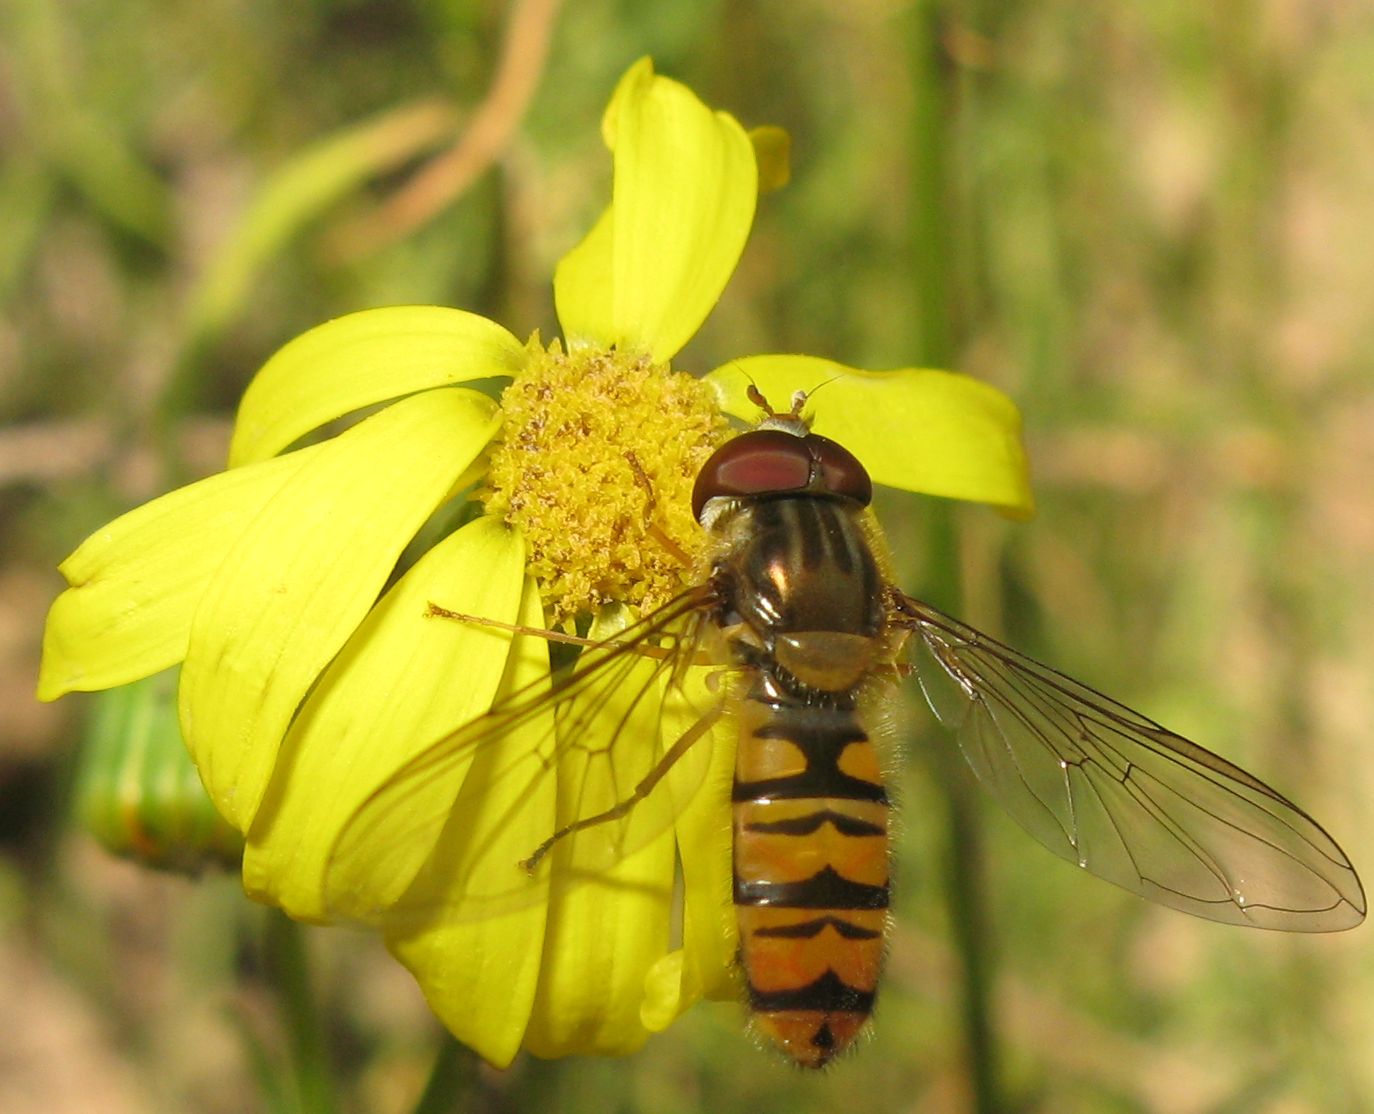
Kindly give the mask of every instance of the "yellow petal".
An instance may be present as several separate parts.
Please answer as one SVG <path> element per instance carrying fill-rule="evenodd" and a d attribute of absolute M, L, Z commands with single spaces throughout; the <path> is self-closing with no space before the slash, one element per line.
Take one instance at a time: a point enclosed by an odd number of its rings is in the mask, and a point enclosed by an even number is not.
<path fill-rule="evenodd" d="M 667 361 L 688 341 L 717 301 L 737 263 L 752 224 L 758 184 L 754 152 L 748 136 L 732 116 L 709 110 L 685 85 L 654 75 L 651 62 L 644 58 L 627 72 L 617 89 L 602 129 L 615 151 L 611 236 L 593 234 L 573 251 L 577 262 L 555 274 L 555 293 L 561 321 L 570 343 L 592 343 L 646 352 L 657 361 Z M 609 275 L 609 283 L 594 291 L 585 285 L 591 278 Z M 594 252 L 609 253 L 609 262 L 589 259 Z"/>
<path fill-rule="evenodd" d="M 641 1019 L 647 973 L 667 951 L 674 859 L 671 835 L 665 835 L 594 880 L 561 882 L 555 874 L 540 978 L 526 1043 L 531 1052 L 544 1058 L 575 1054 L 626 1054 L 640 1047 L 649 1034 Z"/>
<path fill-rule="evenodd" d="M 319 325 L 288 343 L 264 365 L 247 387 L 238 411 L 230 454 L 230 467 L 271 456 L 326 423 L 356 410 L 422 390 L 512 374 L 525 362 L 525 347 L 502 327 L 482 317 L 455 309 L 430 306 L 400 306 L 362 311 Z"/>
<path fill-rule="evenodd" d="M 627 1053 L 640 1046 L 649 1035 L 640 1018 L 647 972 L 667 952 L 675 854 L 669 793 L 656 791 L 632 809 L 626 845 L 639 848 L 601 867 L 624 828 L 609 822 L 558 842 L 550 854 L 551 894 L 541 976 L 525 1044 L 539 1056 Z M 657 699 L 634 700 L 649 686 L 657 686 L 655 658 L 625 659 L 627 670 L 615 692 L 589 692 L 605 699 L 595 708 L 576 700 L 562 722 L 579 724 L 577 747 L 567 751 L 557 768 L 559 825 L 597 813 L 624 799 L 661 753 Z M 592 636 L 605 637 L 613 628 L 600 624 Z"/>
<path fill-rule="evenodd" d="M 614 152 L 617 146 L 621 108 L 629 97 L 641 95 L 645 82 L 654 80 L 653 59 L 646 55 L 633 63 L 621 76 L 603 113 L 600 129 L 603 141 L 608 150 Z"/>
<path fill-rule="evenodd" d="M 452 807 L 473 755 L 469 751 L 447 772 L 409 781 L 393 820 L 403 828 L 362 848 L 366 858 L 334 876 L 348 879 L 347 901 L 324 895 L 325 871 L 341 831 L 368 798 L 421 751 L 489 707 L 505 670 L 511 635 L 493 628 L 426 615 L 429 603 L 507 623 L 516 621 L 524 579 L 524 547 L 519 537 L 494 518 L 482 516 L 433 547 L 374 607 L 324 674 L 287 733 L 272 781 L 251 826 L 243 864 L 244 886 L 253 897 L 276 904 L 298 919 L 320 920 L 332 912 L 360 916 L 360 910 L 389 905 L 405 890 L 431 851 Z"/>
<path fill-rule="evenodd" d="M 313 447 L 273 460 L 213 476 L 169 493 L 119 517 L 89 537 L 60 567 L 70 586 L 54 603 L 46 624 L 38 696 L 50 701 L 69 691 L 105 689 L 148 676 L 183 660 L 194 612 L 226 552 L 262 508 L 318 451 Z"/>
<path fill-rule="evenodd" d="M 180 706 L 182 729 L 211 797 L 226 819 L 245 832 L 263 795 L 286 727 L 308 689 L 375 602 L 400 553 L 422 523 L 462 480 L 498 425 L 494 403 L 474 391 L 451 388 L 422 393 L 394 404 L 325 444 L 264 509 L 229 552 L 196 612 L 181 681 Z"/>
<path fill-rule="evenodd" d="M 860 459 L 876 482 L 916 492 L 992 504 L 1017 517 L 1029 517 L 1034 507 L 1018 409 L 1004 393 L 969 376 L 933 369 L 865 371 L 809 356 L 769 355 L 735 360 L 705 376 L 715 389 L 723 411 L 750 422 L 762 416 L 745 394 L 751 383 L 758 387 L 775 410 L 787 410 L 796 390 L 810 395 L 804 413 L 814 417 L 813 431 L 842 443 Z"/>
<path fill-rule="evenodd" d="M 556 266 L 554 282 L 555 306 L 568 346 L 574 348 L 598 343 L 606 346 L 609 342 L 598 339 L 613 337 L 616 332 L 613 316 L 613 305 L 609 293 L 612 288 L 612 241 L 613 231 L 612 208 L 607 206 L 589 233 Z"/>
<path fill-rule="evenodd" d="M 548 900 L 547 873 L 530 886 L 522 901 L 489 909 L 469 906 L 469 892 L 497 892 L 553 825 L 556 806 L 554 778 L 501 776 L 504 769 L 537 774 L 528 759 L 538 751 L 546 721 L 536 718 L 520 725 L 477 755 L 453 811 L 453 822 L 441 838 L 438 849 L 406 895 L 405 904 L 382 922 L 389 949 L 414 973 L 432 1009 L 456 1037 L 498 1067 L 507 1067 L 522 1044 L 533 1003 L 541 964 Z M 548 644 L 536 637 L 519 638 L 502 692 L 512 692 L 548 676 Z M 520 622 L 540 628 L 544 619 L 537 592 L 532 585 L 526 591 Z M 428 918 L 415 917 L 428 904 L 434 913 Z"/>
<path fill-rule="evenodd" d="M 737 949 L 737 929 L 732 901 L 732 818 L 730 800 L 734 769 L 735 732 L 731 723 L 717 722 L 670 774 L 669 787 L 679 814 L 675 824 L 682 875 L 683 947 L 660 960 L 648 973 L 641 1020 L 652 1031 L 661 1031 L 701 997 L 738 998 L 734 959 Z M 675 738 L 695 727 L 704 712 L 720 702 L 708 669 L 694 669 L 686 676 L 683 691 L 668 703 L 664 726 L 665 738 Z"/>

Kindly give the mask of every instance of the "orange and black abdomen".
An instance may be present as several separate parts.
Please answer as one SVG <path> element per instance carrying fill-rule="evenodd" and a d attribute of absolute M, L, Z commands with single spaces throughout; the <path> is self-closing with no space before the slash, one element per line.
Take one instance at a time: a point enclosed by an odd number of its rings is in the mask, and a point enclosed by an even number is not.
<path fill-rule="evenodd" d="M 740 960 L 756 1025 L 802 1066 L 820 1067 L 854 1040 L 871 1011 L 882 964 L 889 894 L 887 803 L 876 754 L 851 694 L 801 695 L 778 683 L 768 665 L 759 667 L 739 709 L 739 741 L 734 788 L 734 895 L 740 931 Z"/>
<path fill-rule="evenodd" d="M 888 903 L 888 805 L 876 753 L 860 713 L 860 697 L 891 663 L 880 571 L 862 525 L 862 504 L 852 499 L 788 496 L 740 501 L 719 518 L 716 528 L 726 545 L 714 579 L 722 600 L 722 622 L 749 685 L 737 703 L 738 740 L 734 789 L 734 896 L 740 933 L 740 961 L 756 1026 L 800 1065 L 818 1068 L 854 1041 L 872 1009 L 883 956 Z"/>

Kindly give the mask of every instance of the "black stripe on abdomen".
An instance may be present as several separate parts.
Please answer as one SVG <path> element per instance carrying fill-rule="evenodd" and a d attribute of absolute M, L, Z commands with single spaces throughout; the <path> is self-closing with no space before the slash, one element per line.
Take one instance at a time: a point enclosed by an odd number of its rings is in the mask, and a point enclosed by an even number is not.
<path fill-rule="evenodd" d="M 828 971 L 816 980 L 804 986 L 784 990 L 760 991 L 750 986 L 749 991 L 749 1002 L 752 1008 L 761 1012 L 778 1012 L 794 1010 L 859 1013 L 867 1014 L 872 1010 L 875 999 L 875 992 L 856 989 L 843 983 L 832 971 Z"/>
<path fill-rule="evenodd" d="M 887 884 L 872 885 L 855 882 L 842 876 L 828 865 L 819 872 L 803 881 L 776 882 L 743 879 L 736 873 L 734 880 L 734 901 L 736 905 L 769 906 L 793 909 L 873 910 L 887 908 L 889 903 L 889 888 Z"/>
<path fill-rule="evenodd" d="M 843 836 L 881 836 L 886 834 L 886 828 L 831 809 L 825 808 L 801 817 L 768 822 L 751 822 L 745 826 L 748 831 L 764 834 L 780 834 L 801 836 L 814 834 L 824 824 L 829 824 Z"/>
<path fill-rule="evenodd" d="M 752 732 L 752 738 L 760 741 L 781 740 L 793 744 L 805 758 L 802 771 L 778 777 L 744 780 L 737 775 L 732 796 L 734 801 L 812 798 L 842 798 L 886 803 L 887 795 L 881 781 L 854 776 L 839 768 L 845 749 L 856 744 L 870 744 L 853 707 L 783 703 L 767 703 L 768 715 Z"/>
<path fill-rule="evenodd" d="M 826 928 L 831 928 L 846 939 L 875 939 L 881 937 L 882 933 L 860 927 L 838 916 L 829 915 L 802 921 L 797 921 L 784 925 L 769 926 L 755 929 L 753 935 L 762 938 L 801 938 L 808 939 L 816 937 Z"/>

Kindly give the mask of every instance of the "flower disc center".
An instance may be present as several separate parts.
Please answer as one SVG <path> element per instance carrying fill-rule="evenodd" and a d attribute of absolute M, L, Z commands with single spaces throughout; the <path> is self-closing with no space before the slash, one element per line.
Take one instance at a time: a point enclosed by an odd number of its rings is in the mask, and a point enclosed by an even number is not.
<path fill-rule="evenodd" d="M 503 432 L 494 447 L 483 499 L 487 509 L 521 530 L 528 546 L 527 566 L 539 583 L 552 625 L 564 627 L 612 602 L 626 603 L 642 615 L 670 599 L 700 576 L 706 537 L 689 510 L 692 483 L 707 458 L 728 436 L 728 427 L 709 388 L 698 380 L 641 356 L 593 347 L 564 353 L 556 341 L 546 350 L 532 338 L 529 362 L 502 394 Z"/>

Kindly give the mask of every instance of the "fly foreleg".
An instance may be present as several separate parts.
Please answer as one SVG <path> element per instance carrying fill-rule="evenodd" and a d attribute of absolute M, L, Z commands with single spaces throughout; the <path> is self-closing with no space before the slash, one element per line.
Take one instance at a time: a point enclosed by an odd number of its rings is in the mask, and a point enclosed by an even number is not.
<path fill-rule="evenodd" d="M 613 637 L 600 641 L 548 629 L 508 623 L 492 619 L 451 610 L 429 601 L 426 608 L 426 617 L 448 619 L 511 633 L 538 637 L 547 641 L 589 648 L 594 647 L 621 647 L 638 655 L 662 660 L 671 657 L 674 652 L 673 647 L 657 646 L 642 643 L 623 642 Z"/>

